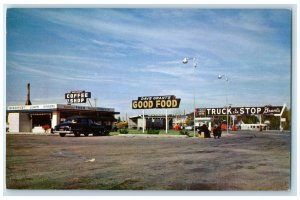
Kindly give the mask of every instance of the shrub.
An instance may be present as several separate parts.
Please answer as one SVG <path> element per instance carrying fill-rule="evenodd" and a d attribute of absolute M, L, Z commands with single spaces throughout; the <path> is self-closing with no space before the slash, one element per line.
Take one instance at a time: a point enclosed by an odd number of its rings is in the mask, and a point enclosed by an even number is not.
<path fill-rule="evenodd" d="M 180 130 L 180 135 L 188 135 L 188 130 Z"/>
<path fill-rule="evenodd" d="M 119 129 L 120 134 L 128 134 L 128 130 L 125 128 L 121 129 Z"/>
<path fill-rule="evenodd" d="M 159 134 L 160 131 L 159 130 L 149 129 L 147 130 L 147 134 Z"/>
<path fill-rule="evenodd" d="M 128 122 L 126 121 L 121 121 L 123 122 L 118 122 L 115 124 L 118 129 L 124 129 L 128 128 Z"/>

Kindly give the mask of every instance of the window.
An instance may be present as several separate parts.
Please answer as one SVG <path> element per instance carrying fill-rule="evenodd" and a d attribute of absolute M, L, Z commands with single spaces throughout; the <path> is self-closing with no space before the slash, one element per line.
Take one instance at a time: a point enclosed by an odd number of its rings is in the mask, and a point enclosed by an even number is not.
<path fill-rule="evenodd" d="M 82 118 L 81 120 L 81 124 L 88 124 L 89 123 L 87 118 Z"/>

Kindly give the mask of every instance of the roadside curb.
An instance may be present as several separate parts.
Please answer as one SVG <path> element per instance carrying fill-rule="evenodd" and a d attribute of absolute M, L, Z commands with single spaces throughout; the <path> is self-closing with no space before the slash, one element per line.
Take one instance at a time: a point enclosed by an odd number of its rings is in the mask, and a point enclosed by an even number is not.
<path fill-rule="evenodd" d="M 162 138 L 160 137 L 169 138 L 169 137 L 176 138 L 188 138 L 188 136 L 184 135 L 166 135 L 168 134 L 164 135 L 148 134 L 118 134 L 120 135 L 115 135 L 113 136 L 120 137 L 153 137 Z"/>
<path fill-rule="evenodd" d="M 48 133 L 39 133 L 25 132 L 6 132 L 7 135 L 38 135 L 51 136 L 56 134 Z"/>

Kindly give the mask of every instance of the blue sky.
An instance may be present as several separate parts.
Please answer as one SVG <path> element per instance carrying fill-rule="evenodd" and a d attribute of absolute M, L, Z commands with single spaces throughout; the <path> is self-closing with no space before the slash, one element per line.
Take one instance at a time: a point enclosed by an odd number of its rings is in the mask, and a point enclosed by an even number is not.
<path fill-rule="evenodd" d="M 97 97 L 97 106 L 104 107 L 113 107 L 123 115 L 139 115 L 141 111 L 131 109 L 131 101 L 140 96 L 174 95 L 182 101 L 179 109 L 171 109 L 171 113 L 189 112 L 193 111 L 193 90 L 196 90 L 196 107 L 223 107 L 226 103 L 226 82 L 217 78 L 218 74 L 225 74 L 229 77 L 228 88 L 228 102 L 235 106 L 249 106 L 280 105 L 286 104 L 290 107 L 291 71 L 291 11 L 286 9 L 139 9 L 20 9 L 7 9 L 6 25 L 6 105 L 17 105 L 24 104 L 26 99 L 26 83 L 31 82 L 31 102 L 35 104 L 56 103 L 65 103 L 64 94 L 73 90 L 86 90 L 92 93 L 91 103 Z M 192 64 L 183 65 L 181 60 L 185 57 L 197 57 L 198 65 L 194 74 Z M 163 113 L 166 111 L 162 110 L 155 113 Z"/>

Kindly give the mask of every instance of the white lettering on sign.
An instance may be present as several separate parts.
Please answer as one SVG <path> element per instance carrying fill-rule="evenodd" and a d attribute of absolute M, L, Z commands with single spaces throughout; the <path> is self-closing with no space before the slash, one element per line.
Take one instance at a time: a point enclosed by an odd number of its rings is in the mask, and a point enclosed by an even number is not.
<path fill-rule="evenodd" d="M 241 108 L 240 110 L 240 114 L 243 115 L 244 113 L 244 108 Z"/>
<path fill-rule="evenodd" d="M 86 99 L 89 98 L 91 98 L 91 92 L 79 91 L 72 91 L 69 93 L 65 93 L 65 99 L 66 99 L 68 103 L 86 103 Z"/>
<path fill-rule="evenodd" d="M 215 113 L 215 109 L 212 109 L 212 115 L 213 115 L 217 114 Z"/>
<path fill-rule="evenodd" d="M 226 112 L 226 108 L 223 108 L 222 110 L 222 114 L 224 115 L 228 114 Z"/>
<path fill-rule="evenodd" d="M 70 98 L 72 99 L 67 99 L 67 102 L 70 103 L 85 103 L 86 102 L 86 98 Z"/>
<path fill-rule="evenodd" d="M 263 114 L 276 113 L 280 113 L 281 111 L 281 109 L 279 108 L 272 108 L 274 109 L 267 107 L 265 107 L 264 110 Z"/>
<path fill-rule="evenodd" d="M 211 111 L 210 113 L 211 109 L 209 107 L 207 110 L 208 115 L 211 115 Z"/>
<path fill-rule="evenodd" d="M 261 108 L 259 107 L 257 107 L 257 113 L 260 113 L 261 112 Z"/>
<path fill-rule="evenodd" d="M 249 114 L 249 109 L 251 108 L 245 108 L 246 110 L 246 114 Z"/>
<path fill-rule="evenodd" d="M 282 112 L 283 106 L 267 106 L 263 107 L 232 107 L 225 109 L 227 108 L 206 108 L 205 111 L 205 115 L 228 115 L 226 114 L 233 115 L 270 115 L 279 114 Z"/>

